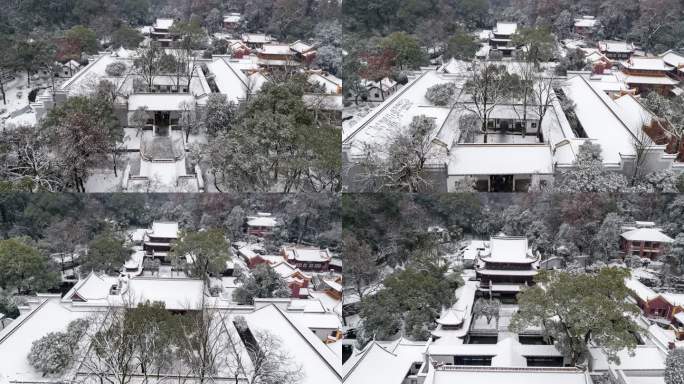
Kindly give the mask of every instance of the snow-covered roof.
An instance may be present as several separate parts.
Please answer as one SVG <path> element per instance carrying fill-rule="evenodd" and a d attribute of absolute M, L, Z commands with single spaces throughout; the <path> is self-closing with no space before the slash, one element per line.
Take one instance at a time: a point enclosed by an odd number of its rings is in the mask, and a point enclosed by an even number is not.
<path fill-rule="evenodd" d="M 295 260 L 301 262 L 323 262 L 331 260 L 331 255 L 327 249 L 300 247 L 295 246 L 291 247 L 285 246 L 284 250 L 289 260 Z"/>
<path fill-rule="evenodd" d="M 675 314 L 674 317 L 680 324 L 684 325 L 684 312 L 679 312 Z"/>
<path fill-rule="evenodd" d="M 481 254 L 481 258 L 487 262 L 502 263 L 529 264 L 537 260 L 535 258 L 530 256 L 530 252 L 528 248 L 528 241 L 526 237 L 518 237 L 499 236 L 490 238 L 489 247 L 489 253 Z"/>
<path fill-rule="evenodd" d="M 460 144 L 453 148 L 449 159 L 448 170 L 448 175 L 480 175 L 503 174 L 553 174 L 553 159 L 550 147 L 546 144 L 533 144 L 529 145 L 511 144 Z"/>
<path fill-rule="evenodd" d="M 627 75 L 625 78 L 625 83 L 630 84 L 636 84 L 659 85 L 675 85 L 679 84 L 679 82 L 667 76 L 644 76 Z"/>
<path fill-rule="evenodd" d="M 263 34 L 242 34 L 242 39 L 244 42 L 262 44 L 271 42 L 273 40 L 271 36 Z"/>
<path fill-rule="evenodd" d="M 291 50 L 289 45 L 283 44 L 265 44 L 259 52 L 263 54 L 274 55 L 287 55 L 289 56 L 295 54 Z"/>
<path fill-rule="evenodd" d="M 669 303 L 673 306 L 680 306 L 684 307 L 684 294 L 672 293 L 667 292 L 669 293 L 661 293 L 661 296 Z"/>
<path fill-rule="evenodd" d="M 288 348 L 294 361 L 301 366 L 304 376 L 300 384 L 338 383 L 341 381 L 341 359 L 299 320 L 290 316 L 274 305 L 268 305 L 244 316 L 251 331 L 266 330 L 279 337 L 282 344 Z"/>
<path fill-rule="evenodd" d="M 179 226 L 177 222 L 167 222 L 155 221 L 152 225 L 152 231 L 148 234 L 153 237 L 173 239 L 178 238 Z"/>
<path fill-rule="evenodd" d="M 493 31 L 494 34 L 507 35 L 512 35 L 516 33 L 517 29 L 517 23 L 496 22 L 498 23 Z"/>
<path fill-rule="evenodd" d="M 625 279 L 625 285 L 640 299 L 644 301 L 649 301 L 657 297 L 659 293 L 657 293 L 650 288 L 646 286 L 638 280 L 634 278 Z"/>
<path fill-rule="evenodd" d="M 602 52 L 621 53 L 631 53 L 635 51 L 635 47 L 634 44 L 621 41 L 600 41 L 599 44 L 599 48 Z"/>
<path fill-rule="evenodd" d="M 661 55 L 662 59 L 666 62 L 665 63 L 673 67 L 680 68 L 684 67 L 684 55 L 681 54 L 677 52 L 670 50 Z"/>
<path fill-rule="evenodd" d="M 639 228 L 622 233 L 621 236 L 625 239 L 631 241 L 642 241 L 651 242 L 670 243 L 674 240 L 660 231 L 662 230 L 655 228 Z"/>
<path fill-rule="evenodd" d="M 333 330 L 340 329 L 342 326 L 340 319 L 336 314 L 332 313 L 299 312 L 286 312 L 289 317 L 298 321 L 303 325 L 311 329 L 324 329 Z"/>
<path fill-rule="evenodd" d="M 622 112 L 621 116 L 628 127 L 636 135 L 642 131 L 643 127 L 650 125 L 655 116 L 647 109 L 631 94 L 626 94 L 619 97 L 614 100 L 617 105 L 621 108 Z"/>
<path fill-rule="evenodd" d="M 593 16 L 583 16 L 582 18 L 576 19 L 575 20 L 575 27 L 586 28 L 592 28 L 596 26 L 598 22 L 598 20 Z"/>
<path fill-rule="evenodd" d="M 654 71 L 670 71 L 675 68 L 666 63 L 663 58 L 659 57 L 633 57 L 628 60 L 621 63 L 624 68 L 629 69 L 637 70 Z"/>
<path fill-rule="evenodd" d="M 134 94 L 129 96 L 128 101 L 128 111 L 134 111 L 141 107 L 145 107 L 150 111 L 180 111 L 184 110 L 183 103 L 187 103 L 192 106 L 196 103 L 195 97 L 189 94 L 175 93 L 164 94 L 158 93 L 152 93 L 148 94 Z"/>
<path fill-rule="evenodd" d="M 229 13 L 231 14 L 224 15 L 223 22 L 226 23 L 239 23 L 241 19 L 241 14 L 239 13 Z"/>
<path fill-rule="evenodd" d="M 289 46 L 291 50 L 299 53 L 305 53 L 313 49 L 314 47 L 313 45 L 309 44 L 306 43 L 300 40 L 295 41 L 295 42 L 290 44 Z"/>
<path fill-rule="evenodd" d="M 214 76 L 214 81 L 220 92 L 225 95 L 228 101 L 232 101 L 236 103 L 246 98 L 249 85 L 249 81 L 246 75 L 241 70 L 234 66 L 236 63 L 226 57 L 215 57 L 214 59 L 208 66 Z"/>
<path fill-rule="evenodd" d="M 197 309 L 201 308 L 202 300 L 209 301 L 204 294 L 204 285 L 203 280 L 174 278 L 157 278 L 138 277 L 127 280 L 129 281 L 119 296 L 111 297 L 112 304 L 122 304 L 126 301 L 135 305 L 149 300 L 151 302 L 159 301 L 164 303 L 166 309 L 173 310 L 180 310 Z"/>
<path fill-rule="evenodd" d="M 247 219 L 247 226 L 252 227 L 275 227 L 279 225 L 277 220 L 275 217 L 267 216 L 248 216 Z"/>
<path fill-rule="evenodd" d="M 45 382 L 46 378 L 42 373 L 35 370 L 30 364 L 27 358 L 33 342 L 37 340 L 51 332 L 63 332 L 71 321 L 88 316 L 91 312 L 80 310 L 71 310 L 67 306 L 61 305 L 58 297 L 40 298 L 41 302 L 31 311 L 22 315 L 0 331 L 0 381 L 4 379 L 13 382 Z"/>
<path fill-rule="evenodd" d="M 64 301 L 89 301 L 106 300 L 109 295 L 110 288 L 117 283 L 118 279 L 117 278 L 102 274 L 97 274 L 91 271 L 87 277 L 79 281 L 74 286 L 64 297 Z"/>
<path fill-rule="evenodd" d="M 568 79 L 563 88 L 565 95 L 575 103 L 575 113 L 587 136 L 601 145 L 604 164 L 620 164 L 624 155 L 635 155 L 634 142 L 637 139 L 620 116 L 622 112 L 617 104 L 607 95 L 602 90 L 594 88 L 593 81 L 588 80 L 582 75 L 575 75 Z"/>
<path fill-rule="evenodd" d="M 168 18 L 157 18 L 155 22 L 153 27 L 156 29 L 170 29 L 173 25 L 175 21 L 174 19 Z"/>
<path fill-rule="evenodd" d="M 342 79 L 335 76 L 326 72 L 316 71 L 309 73 L 308 82 L 312 84 L 318 84 L 324 87 L 326 93 L 331 94 L 335 94 L 339 93 L 342 87 Z"/>
<path fill-rule="evenodd" d="M 384 346 L 375 341 L 370 342 L 361 352 L 349 358 L 345 363 L 343 367 L 343 382 L 346 384 L 394 384 L 401 383 L 414 363 L 418 363 L 422 361 L 422 353 L 425 349 L 425 343 L 411 342 L 405 339 L 401 339 L 395 343 Z"/>
<path fill-rule="evenodd" d="M 287 279 L 291 277 L 296 273 L 302 274 L 305 278 L 311 279 L 313 277 L 310 275 L 305 273 L 291 264 L 285 261 L 284 261 L 281 256 L 281 260 L 275 264 L 271 266 L 275 272 L 279 274 L 283 278 Z"/>

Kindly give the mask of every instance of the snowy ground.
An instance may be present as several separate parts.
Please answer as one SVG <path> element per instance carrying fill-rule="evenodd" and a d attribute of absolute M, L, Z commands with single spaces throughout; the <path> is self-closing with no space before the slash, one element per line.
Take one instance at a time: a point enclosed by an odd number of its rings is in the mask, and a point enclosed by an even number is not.
<path fill-rule="evenodd" d="M 379 104 L 377 103 L 367 103 L 362 102 L 357 105 L 353 104 L 348 107 L 345 107 L 343 111 L 343 130 L 349 129 L 355 125 L 360 120 L 368 114 L 374 108 Z"/>
<path fill-rule="evenodd" d="M 86 180 L 85 187 L 87 193 L 105 193 L 122 192 L 122 183 L 123 173 L 129 161 L 131 161 L 131 154 L 122 154 L 118 161 L 117 173 L 116 177 L 110 163 L 92 170 L 91 176 Z"/>
<path fill-rule="evenodd" d="M 95 169 L 93 174 L 87 180 L 85 184 L 86 192 L 89 193 L 107 193 L 120 192 L 122 189 L 121 185 L 123 172 L 123 168 L 118 170 L 118 175 L 114 177 L 114 173 L 112 169 Z"/>
<path fill-rule="evenodd" d="M 0 99 L 0 127 L 23 125 L 34 125 L 36 121 L 35 113 L 30 109 L 28 97 L 31 89 L 51 87 L 51 82 L 44 78 L 36 79 L 32 78 L 30 87 L 27 86 L 26 73 L 15 73 L 15 79 L 5 85 L 6 101 L 7 103 L 3 105 Z M 55 79 L 55 86 L 60 85 L 65 79 Z"/>

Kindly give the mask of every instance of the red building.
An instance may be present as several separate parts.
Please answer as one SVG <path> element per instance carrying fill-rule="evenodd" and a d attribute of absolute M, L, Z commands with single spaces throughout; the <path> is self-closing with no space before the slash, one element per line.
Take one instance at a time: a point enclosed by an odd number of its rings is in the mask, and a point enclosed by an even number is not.
<path fill-rule="evenodd" d="M 239 28 L 241 21 L 242 18 L 240 13 L 230 13 L 225 15 L 224 14 L 223 22 L 223 26 L 224 30 L 231 31 L 237 30 Z"/>
<path fill-rule="evenodd" d="M 256 216 L 248 216 L 246 219 L 246 233 L 249 235 L 261 237 L 267 236 L 272 234 L 275 228 L 279 226 L 278 220 L 269 213 L 263 213 L 259 212 Z"/>
<path fill-rule="evenodd" d="M 676 68 L 669 65 L 660 57 L 633 57 L 620 64 L 622 71 L 625 75 L 625 83 L 631 88 L 637 90 L 638 93 L 644 93 L 654 91 L 665 96 L 669 95 L 673 89 L 679 82 L 668 75 Z"/>
<path fill-rule="evenodd" d="M 668 293 L 657 293 L 636 279 L 627 279 L 625 283 L 632 292 L 634 298 L 646 317 L 650 318 L 661 319 L 669 323 L 670 328 L 674 331 L 678 339 L 684 339 L 684 294 Z"/>
<path fill-rule="evenodd" d="M 145 234 L 143 242 L 143 249 L 148 257 L 158 258 L 163 263 L 171 262 L 169 257 L 172 246 L 177 241 L 179 234 L 179 230 L 178 223 L 174 222 L 154 222 L 151 230 L 148 230 Z"/>
<path fill-rule="evenodd" d="M 236 246 L 237 254 L 247 265 L 251 269 L 261 264 L 274 265 L 278 263 L 286 261 L 285 258 L 280 255 L 266 255 L 265 249 L 258 244 L 250 244 L 238 243 Z"/>
<path fill-rule="evenodd" d="M 282 278 L 286 280 L 287 284 L 291 291 L 291 297 L 296 298 L 308 298 L 308 288 L 312 278 L 312 276 L 305 273 L 288 262 L 283 261 L 279 263 L 272 266 L 272 267 Z"/>
<path fill-rule="evenodd" d="M 522 287 L 534 284 L 533 279 L 539 269 L 540 256 L 535 254 L 529 249 L 527 238 L 500 235 L 490 239 L 485 245 L 484 250 L 480 251 L 477 258 L 476 275 L 480 282 L 480 290 L 491 292 L 493 296 L 499 296 L 503 298 L 514 298 Z"/>
<path fill-rule="evenodd" d="M 574 28 L 574 32 L 580 35 L 587 37 L 591 36 L 595 31 L 598 25 L 598 20 L 593 16 L 584 16 L 581 18 L 575 19 Z"/>
<path fill-rule="evenodd" d="M 293 246 L 284 246 L 281 250 L 282 256 L 286 258 L 288 262 L 303 270 L 310 271 L 328 271 L 330 268 L 330 263 L 332 256 L 327 249 L 323 249 L 311 247 Z"/>
<path fill-rule="evenodd" d="M 620 247 L 624 256 L 637 256 L 654 260 L 661 254 L 668 244 L 672 243 L 673 239 L 663 233 L 660 228 L 655 228 L 655 223 L 649 222 L 637 222 L 636 226 L 624 227 L 625 232 L 620 235 Z"/>

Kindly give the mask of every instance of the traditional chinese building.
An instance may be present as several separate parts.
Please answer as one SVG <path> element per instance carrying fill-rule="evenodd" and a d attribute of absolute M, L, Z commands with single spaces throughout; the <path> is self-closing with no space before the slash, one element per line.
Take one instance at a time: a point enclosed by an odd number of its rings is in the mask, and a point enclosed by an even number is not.
<path fill-rule="evenodd" d="M 654 91 L 662 95 L 666 96 L 670 94 L 679 82 L 668 75 L 676 68 L 669 65 L 660 57 L 633 57 L 619 64 L 625 76 L 624 82 L 631 88 L 634 89 L 639 93 L 644 93 Z"/>
<path fill-rule="evenodd" d="M 654 222 L 649 222 L 637 221 L 634 226 L 623 227 L 623 232 L 620 236 L 620 246 L 622 253 L 626 256 L 637 256 L 654 260 L 661 254 L 667 245 L 673 242 L 673 239 L 663 233 L 661 229 L 656 227 Z"/>
<path fill-rule="evenodd" d="M 514 298 L 522 287 L 534 284 L 533 279 L 539 269 L 540 255 L 534 254 L 528 246 L 527 238 L 500 235 L 490 239 L 484 250 L 479 252 L 476 269 L 476 275 L 480 282 L 480 290 L 491 292 L 492 296 L 499 296 L 505 298 Z"/>
<path fill-rule="evenodd" d="M 332 256 L 328 249 L 323 249 L 312 247 L 295 246 L 283 246 L 281 250 L 282 255 L 286 258 L 288 262 L 303 270 L 320 271 L 328 271 Z"/>

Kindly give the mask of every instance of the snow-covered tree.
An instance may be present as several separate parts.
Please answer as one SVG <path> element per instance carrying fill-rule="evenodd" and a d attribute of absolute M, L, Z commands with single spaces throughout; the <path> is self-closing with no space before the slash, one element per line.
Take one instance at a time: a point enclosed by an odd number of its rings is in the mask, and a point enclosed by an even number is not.
<path fill-rule="evenodd" d="M 81 338 L 84 336 L 89 325 L 89 321 L 85 319 L 78 319 L 69 323 L 65 332 L 51 332 L 39 339 L 33 342 L 29 353 L 27 357 L 31 365 L 45 375 L 50 374 L 61 374 L 69 367 L 74 358 L 74 354 L 78 349 L 78 344 Z"/>
<path fill-rule="evenodd" d="M 125 63 L 120 61 L 116 61 L 111 63 L 106 66 L 105 71 L 107 75 L 115 77 L 122 76 L 125 71 L 126 71 L 127 67 Z"/>
<path fill-rule="evenodd" d="M 624 192 L 628 190 L 628 182 L 624 175 L 606 170 L 603 165 L 600 145 L 587 141 L 579 147 L 579 152 L 576 159 L 574 167 L 559 172 L 554 183 L 554 190 L 557 192 L 567 193 L 588 192 L 599 192 L 603 193 L 612 192 Z"/>
<path fill-rule="evenodd" d="M 600 268 L 598 264 L 594 273 L 574 273 L 551 271 L 541 271 L 535 278 L 537 285 L 527 288 L 518 296 L 519 309 L 512 318 L 509 328 L 514 332 L 519 332 L 529 327 L 543 324 L 545 335 L 555 339 L 555 347 L 567 357 L 572 365 L 580 364 L 587 359 L 589 342 L 598 347 L 607 355 L 609 361 L 619 363 L 618 352 L 625 349 L 632 350 L 638 345 L 632 333 L 639 332 L 639 326 L 630 318 L 640 313 L 639 308 L 626 300 L 630 293 L 623 280 L 631 274 L 627 270 L 615 268 Z"/>
<path fill-rule="evenodd" d="M 253 384 L 295 384 L 301 382 L 306 374 L 301 366 L 294 361 L 292 357 L 284 348 L 281 339 L 276 335 L 267 331 L 258 331 L 253 334 L 254 342 L 246 345 L 247 349 L 252 361 L 252 369 L 249 382 Z"/>
<path fill-rule="evenodd" d="M 492 319 L 496 319 L 497 323 L 498 323 L 501 304 L 499 300 L 493 299 L 488 300 L 480 298 L 474 303 L 472 311 L 474 318 L 484 317 L 489 325 Z"/>
<path fill-rule="evenodd" d="M 45 375 L 50 374 L 61 374 L 69 365 L 73 358 L 73 354 L 71 350 L 71 341 L 66 333 L 58 332 L 52 332 L 33 342 L 31 349 L 28 356 L 29 363 L 36 369 Z"/>
<path fill-rule="evenodd" d="M 432 103 L 437 106 L 447 106 L 451 100 L 455 93 L 456 89 L 456 85 L 451 82 L 446 83 L 437 84 L 428 88 L 425 95 L 426 99 Z"/>
<path fill-rule="evenodd" d="M 623 220 L 617 213 L 611 212 L 606 215 L 599 229 L 596 233 L 593 239 L 593 243 L 595 247 L 595 253 L 593 256 L 597 259 L 607 261 L 617 255 L 619 243 L 619 236 L 621 232 L 621 227 Z"/>
<path fill-rule="evenodd" d="M 221 94 L 210 94 L 206 105 L 204 117 L 204 124 L 207 131 L 210 135 L 215 135 L 219 132 L 227 132 L 230 128 L 230 126 L 234 119 L 237 111 L 237 108 L 234 102 L 228 101 L 225 95 Z"/>
<path fill-rule="evenodd" d="M 667 357 L 664 378 L 666 384 L 684 384 L 684 348 L 677 348 L 670 351 Z"/>
<path fill-rule="evenodd" d="M 281 276 L 268 266 L 262 264 L 251 270 L 250 274 L 245 273 L 238 277 L 238 280 L 243 283 L 241 287 L 237 288 L 233 293 L 233 299 L 240 304 L 253 304 L 255 298 L 289 297 L 291 293 L 287 286 L 286 282 Z"/>
<path fill-rule="evenodd" d="M 462 104 L 467 110 L 476 114 L 481 122 L 482 131 L 484 134 L 484 142 L 487 143 L 487 131 L 491 114 L 497 106 L 509 100 L 515 94 L 516 90 L 514 86 L 519 83 L 519 79 L 517 75 L 510 74 L 505 66 L 499 66 L 486 62 L 476 65 L 473 71 L 470 79 L 468 79 L 464 86 L 464 92 L 469 98 L 469 103 Z"/>

